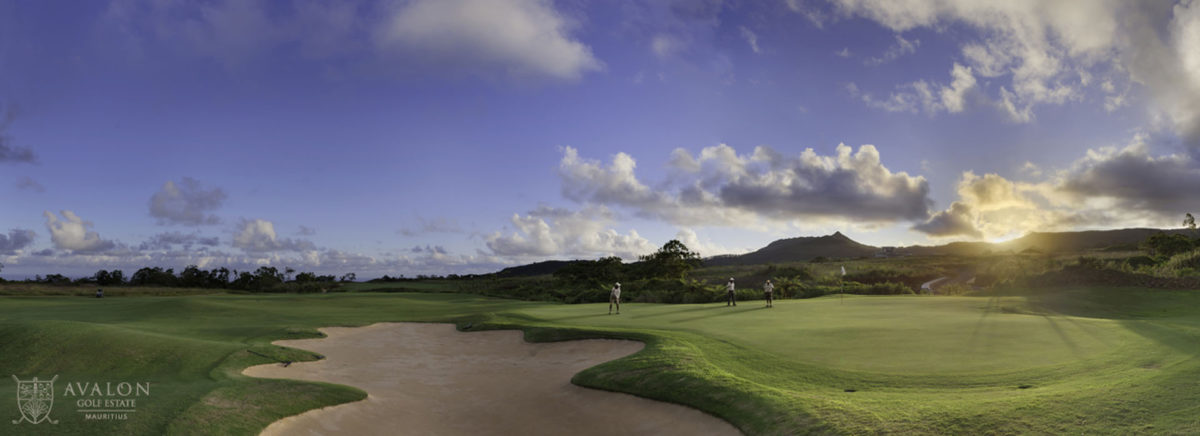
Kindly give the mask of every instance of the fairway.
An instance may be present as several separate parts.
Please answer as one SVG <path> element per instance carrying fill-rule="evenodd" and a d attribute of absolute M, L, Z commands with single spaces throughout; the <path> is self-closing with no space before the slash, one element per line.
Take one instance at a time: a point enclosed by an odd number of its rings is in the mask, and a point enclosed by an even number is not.
<path fill-rule="evenodd" d="M 272 340 L 316 337 L 318 327 L 363 325 L 386 321 L 457 322 L 466 329 L 523 328 L 531 341 L 622 337 L 647 342 L 643 352 L 585 370 L 573 379 L 578 384 L 688 405 L 725 419 L 748 434 L 789 434 L 817 432 L 994 433 L 1200 433 L 1200 316 L 1195 293 L 1130 289 L 1077 289 L 1051 293 L 997 297 L 846 297 L 780 301 L 770 310 L 753 301 L 728 308 L 723 304 L 684 305 L 624 303 L 621 315 L 606 315 L 607 305 L 534 303 L 450 294 L 347 294 L 251 296 L 130 297 L 103 299 L 52 297 L 0 298 L 0 373 L 65 380 L 150 381 L 154 389 L 127 421 L 84 421 L 70 404 L 56 403 L 53 416 L 60 424 L 20 427 L 22 434 L 255 434 L 277 419 L 310 409 L 362 399 L 363 392 L 352 387 L 244 377 L 242 368 L 278 360 L 312 360 L 315 353 L 269 345 Z M 14 383 L 2 383 L 0 398 L 14 398 Z M 13 404 L 5 413 L 20 416 Z"/>

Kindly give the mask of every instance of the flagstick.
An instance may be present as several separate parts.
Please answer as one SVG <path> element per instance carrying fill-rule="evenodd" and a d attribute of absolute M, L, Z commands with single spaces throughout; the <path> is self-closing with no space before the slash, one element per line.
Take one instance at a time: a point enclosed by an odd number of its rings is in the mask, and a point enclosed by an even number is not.
<path fill-rule="evenodd" d="M 844 276 L 846 275 L 846 271 L 843 264 L 841 267 L 841 276 L 839 279 L 840 290 L 839 288 L 840 299 L 839 304 L 844 304 Z"/>

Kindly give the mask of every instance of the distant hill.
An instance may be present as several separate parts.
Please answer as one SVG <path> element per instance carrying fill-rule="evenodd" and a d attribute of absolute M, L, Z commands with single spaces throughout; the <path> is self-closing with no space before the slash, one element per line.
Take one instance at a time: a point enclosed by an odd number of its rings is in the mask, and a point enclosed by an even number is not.
<path fill-rule="evenodd" d="M 1017 252 L 1032 248 L 1045 252 L 1068 252 L 1089 250 L 1120 246 L 1126 246 L 1134 250 L 1142 242 L 1154 234 L 1161 232 L 1190 235 L 1189 230 L 1185 229 L 1166 229 L 1133 228 L 1113 230 L 1046 233 L 1034 232 L 1017 239 L 995 245 Z"/>
<path fill-rule="evenodd" d="M 579 262 L 579 260 L 564 261 L 560 260 L 550 260 L 530 264 L 505 268 L 494 274 L 499 277 L 519 277 L 545 275 L 552 274 L 562 268 L 573 263 Z"/>
<path fill-rule="evenodd" d="M 1166 229 L 1132 228 L 1127 229 L 1069 232 L 1033 232 L 1016 239 L 1000 243 L 974 242 L 955 242 L 939 246 L 916 246 L 903 248 L 915 255 L 973 255 L 1008 252 L 1012 253 L 1035 252 L 1047 253 L 1076 252 L 1103 249 L 1137 250 L 1139 245 L 1149 237 L 1159 232 L 1176 233 L 1192 236 L 1188 229 Z"/>
<path fill-rule="evenodd" d="M 1103 249 L 1136 250 L 1139 244 L 1158 232 L 1176 233 L 1193 236 L 1192 232 L 1186 229 L 1166 229 L 1133 228 L 1112 230 L 1069 232 L 1034 232 L 1013 240 L 1001 243 L 975 242 L 954 242 L 937 246 L 913 246 L 897 248 L 895 252 L 917 256 L 938 255 L 960 255 L 969 256 L 996 253 L 1045 253 L 1076 252 Z M 839 232 L 830 235 L 813 237 L 800 237 L 776 240 L 756 251 L 740 255 L 722 255 L 704 259 L 704 266 L 748 265 L 808 261 L 816 257 L 837 258 L 856 258 L 875 255 L 880 252 L 880 248 L 857 242 Z M 514 277 L 552 274 L 565 266 L 578 261 L 553 260 L 507 268 L 494 274 L 500 277 Z"/>
<path fill-rule="evenodd" d="M 776 240 L 765 247 L 756 251 L 742 255 L 720 256 L 706 259 L 704 265 L 709 266 L 740 265 L 778 263 L 810 260 L 819 256 L 830 258 L 838 258 L 870 256 L 878 252 L 879 248 L 859 243 L 837 232 L 831 235 L 815 237 L 801 237 Z"/>

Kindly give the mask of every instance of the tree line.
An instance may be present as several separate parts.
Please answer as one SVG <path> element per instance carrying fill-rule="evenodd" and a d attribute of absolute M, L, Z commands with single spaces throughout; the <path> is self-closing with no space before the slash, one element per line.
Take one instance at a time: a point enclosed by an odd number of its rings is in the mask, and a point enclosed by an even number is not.
<path fill-rule="evenodd" d="M 317 292 L 329 290 L 344 282 L 352 282 L 356 280 L 356 274 L 352 272 L 344 274 L 340 278 L 333 275 L 320 275 L 310 272 L 297 272 L 293 268 L 285 267 L 282 271 L 272 266 L 262 266 L 253 271 L 241 271 L 224 267 L 207 270 L 190 264 L 177 274 L 173 268 L 151 267 L 144 267 L 127 276 L 121 269 L 109 270 L 102 269 L 90 276 L 73 280 L 61 274 L 38 275 L 33 279 L 28 279 L 20 282 L 57 285 L 138 286 L 228 289 L 261 292 Z"/>

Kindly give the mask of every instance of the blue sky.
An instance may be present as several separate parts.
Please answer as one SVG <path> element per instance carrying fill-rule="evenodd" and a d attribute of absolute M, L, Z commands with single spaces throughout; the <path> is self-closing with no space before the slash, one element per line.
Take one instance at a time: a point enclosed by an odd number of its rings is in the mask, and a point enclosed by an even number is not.
<path fill-rule="evenodd" d="M 419 0 L 384 2 L 114 0 L 63 7 L 41 1 L 0 4 L 0 262 L 7 279 L 59 272 L 80 277 L 102 268 L 275 265 L 325 273 L 357 272 L 361 277 L 480 272 L 540 260 L 618 255 L 631 260 L 676 237 L 706 255 L 743 252 L 779 238 L 841 232 L 876 245 L 936 244 L 958 240 L 1002 240 L 1037 231 L 1176 225 L 1200 197 L 1194 190 L 1200 174 L 1200 2 L 879 0 L 679 1 Z"/>

